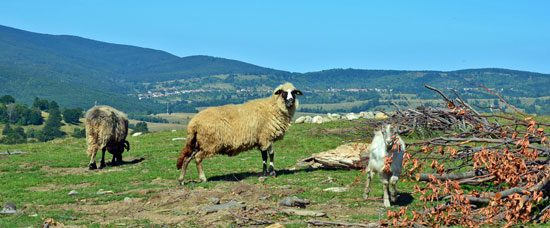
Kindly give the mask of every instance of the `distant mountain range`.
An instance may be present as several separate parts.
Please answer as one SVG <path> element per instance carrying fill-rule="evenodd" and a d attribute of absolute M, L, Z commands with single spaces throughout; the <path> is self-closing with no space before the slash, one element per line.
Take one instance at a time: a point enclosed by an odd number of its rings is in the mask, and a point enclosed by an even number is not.
<path fill-rule="evenodd" d="M 209 86 L 225 81 L 217 75 L 251 75 L 260 76 L 241 80 L 233 80 L 229 83 L 234 87 L 266 86 L 272 87 L 285 81 L 290 81 L 300 88 L 312 89 L 343 88 L 392 88 L 397 91 L 414 92 L 422 88 L 422 83 L 429 83 L 435 86 L 450 87 L 467 87 L 465 83 L 482 84 L 488 87 L 516 88 L 527 94 L 543 96 L 550 94 L 546 89 L 550 83 L 550 75 L 530 72 L 500 69 L 477 69 L 446 72 L 434 71 L 411 71 L 336 69 L 306 73 L 295 73 L 267 68 L 235 60 L 206 56 L 179 57 L 163 51 L 132 46 L 107 43 L 74 36 L 41 34 L 21 30 L 0 25 L 0 95 L 11 94 L 20 102 L 30 104 L 35 97 L 56 100 L 61 106 L 89 108 L 96 102 L 102 104 L 113 105 L 129 112 L 134 112 L 158 108 L 162 105 L 149 101 L 138 101 L 134 95 L 139 84 L 183 79 L 194 80 L 193 87 Z"/>

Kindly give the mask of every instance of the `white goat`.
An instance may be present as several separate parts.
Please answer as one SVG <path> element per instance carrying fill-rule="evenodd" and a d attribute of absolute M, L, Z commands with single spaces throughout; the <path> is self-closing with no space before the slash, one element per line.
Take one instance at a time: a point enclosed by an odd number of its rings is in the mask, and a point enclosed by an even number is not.
<path fill-rule="evenodd" d="M 384 206 L 389 208 L 390 204 L 388 190 L 391 194 L 391 200 L 394 204 L 397 198 L 396 187 L 402 168 L 403 157 L 405 150 L 405 143 L 392 127 L 392 126 L 388 124 L 383 126 L 382 130 L 376 131 L 370 147 L 370 156 L 369 163 L 366 170 L 367 176 L 363 197 L 367 199 L 370 191 L 370 183 L 372 176 L 376 173 L 378 173 L 383 185 L 384 197 Z M 385 159 L 391 159 L 391 165 L 389 165 L 389 171 L 385 166 Z M 388 184 L 390 184 L 392 188 L 388 189 Z"/>

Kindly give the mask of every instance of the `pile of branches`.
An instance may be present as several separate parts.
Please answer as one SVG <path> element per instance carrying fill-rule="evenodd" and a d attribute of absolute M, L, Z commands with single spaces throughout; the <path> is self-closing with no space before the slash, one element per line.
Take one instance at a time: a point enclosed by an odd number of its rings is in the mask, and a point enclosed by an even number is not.
<path fill-rule="evenodd" d="M 456 94 L 456 99 L 450 99 L 438 89 L 424 85 L 442 95 L 446 108 L 426 108 L 414 110 L 399 109 L 392 117 L 391 121 L 401 126 L 405 130 L 422 135 L 428 132 L 432 135 L 439 131 L 439 136 L 415 143 L 408 143 L 409 148 L 404 160 L 404 175 L 425 183 L 422 188 L 416 183 L 414 193 L 419 193 L 424 209 L 420 211 L 411 211 L 412 217 L 406 216 L 407 206 L 398 211 L 388 211 L 388 224 L 395 226 L 410 226 L 414 225 L 437 226 L 463 225 L 468 226 L 497 225 L 507 227 L 522 223 L 542 223 L 550 220 L 550 202 L 549 198 L 550 188 L 550 170 L 549 147 L 545 130 L 550 124 L 538 122 L 517 110 L 515 115 L 481 115 Z M 427 170 L 433 170 L 428 173 L 419 173 Z M 506 101 L 499 97 L 507 105 Z"/>

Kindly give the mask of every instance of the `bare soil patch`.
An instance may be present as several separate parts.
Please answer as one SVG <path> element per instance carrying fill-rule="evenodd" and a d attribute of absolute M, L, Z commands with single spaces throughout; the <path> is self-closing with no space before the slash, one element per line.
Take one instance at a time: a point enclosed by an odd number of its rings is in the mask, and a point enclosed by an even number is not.
<path fill-rule="evenodd" d="M 290 186 L 267 186 L 263 184 L 249 184 L 242 181 L 221 183 L 211 188 L 198 187 L 193 189 L 183 186 L 173 185 L 167 188 L 149 189 L 135 189 L 127 192 L 113 193 L 120 195 L 130 192 L 135 192 L 143 196 L 124 200 L 104 202 L 97 198 L 84 200 L 75 199 L 75 203 L 47 206 L 50 209 L 61 209 L 71 210 L 83 216 L 77 218 L 76 222 L 110 224 L 116 224 L 124 226 L 131 226 L 140 221 L 147 220 L 154 224 L 163 224 L 171 226 L 196 226 L 200 227 L 215 226 L 227 227 L 233 224 L 246 225 L 246 221 L 242 221 L 231 214 L 254 216 L 258 219 L 267 219 L 280 222 L 289 221 L 285 216 L 280 216 L 281 214 L 278 202 L 282 197 L 293 196 L 307 190 Z M 323 211 L 330 217 L 346 220 L 349 216 L 359 213 L 366 214 L 378 213 L 373 208 L 363 207 L 359 209 L 349 208 L 342 204 L 329 205 L 320 203 L 312 205 L 307 209 Z M 237 208 L 208 213 L 201 208 L 215 204 L 208 199 L 213 197 L 219 198 L 221 204 L 233 201 L 240 202 L 245 205 L 246 209 Z M 158 182 L 173 183 L 166 180 L 158 180 Z"/>

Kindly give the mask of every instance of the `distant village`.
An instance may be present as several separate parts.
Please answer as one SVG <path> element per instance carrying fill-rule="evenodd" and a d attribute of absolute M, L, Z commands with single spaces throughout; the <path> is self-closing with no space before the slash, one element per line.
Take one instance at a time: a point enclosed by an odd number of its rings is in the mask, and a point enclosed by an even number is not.
<path fill-rule="evenodd" d="M 226 90 L 214 89 L 196 89 L 186 90 L 174 87 L 169 88 L 161 88 L 156 91 L 149 91 L 146 93 L 142 93 L 138 94 L 138 100 L 148 99 L 152 99 L 171 96 L 180 95 L 188 93 L 194 93 L 217 92 L 230 92 Z M 305 90 L 306 93 L 315 93 L 338 92 L 362 92 L 375 91 L 380 93 L 384 93 L 393 92 L 393 88 L 350 88 L 346 89 L 336 88 L 332 88 L 324 90 Z M 239 89 L 233 91 L 238 93 L 242 93 L 249 92 L 247 93 L 258 92 L 269 92 L 272 90 L 260 89 Z M 480 88 L 475 87 L 471 88 L 459 88 L 464 91 L 479 90 Z M 491 90 L 500 92 L 504 90 L 503 88 L 498 89 L 492 88 L 488 88 Z M 455 89 L 453 88 L 446 88 L 449 89 Z"/>

